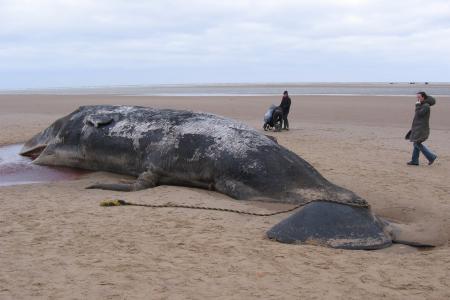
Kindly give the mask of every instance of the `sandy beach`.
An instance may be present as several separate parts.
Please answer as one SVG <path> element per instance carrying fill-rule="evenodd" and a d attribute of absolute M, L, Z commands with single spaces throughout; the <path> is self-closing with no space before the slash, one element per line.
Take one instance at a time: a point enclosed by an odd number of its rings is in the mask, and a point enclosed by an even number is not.
<path fill-rule="evenodd" d="M 283 145 L 309 162 L 329 180 L 355 192 L 367 200 L 376 214 L 404 225 L 405 231 L 418 240 L 438 245 L 433 250 L 422 250 L 398 244 L 386 249 L 375 251 L 351 251 L 312 246 L 287 245 L 268 240 L 264 232 L 289 215 L 258 217 L 221 212 L 167 208 L 157 209 L 133 207 L 99 207 L 102 200 L 122 199 L 132 202 L 157 204 L 172 203 L 236 209 L 257 212 L 276 212 L 280 206 L 240 202 L 211 191 L 171 186 L 160 186 L 153 189 L 130 193 L 84 189 L 97 181 L 112 182 L 130 178 L 103 172 L 90 173 L 76 180 L 0 187 L 0 299 L 347 299 L 450 299 L 450 293 L 450 147 L 450 97 L 439 97 L 431 113 L 431 135 L 426 144 L 440 156 L 433 166 L 428 166 L 422 157 L 422 165 L 418 167 L 407 166 L 413 146 L 403 138 L 411 123 L 416 99 L 408 96 L 291 96 L 293 103 L 289 117 L 291 130 L 287 132 L 269 132 Z M 182 109 L 209 112 L 236 119 L 262 131 L 262 117 L 271 103 L 279 105 L 280 97 L 262 96 L 181 97 L 88 95 L 82 96 L 36 95 L 0 95 L 0 145 L 22 143 L 56 120 L 82 105 L 99 104 L 120 104 Z"/>

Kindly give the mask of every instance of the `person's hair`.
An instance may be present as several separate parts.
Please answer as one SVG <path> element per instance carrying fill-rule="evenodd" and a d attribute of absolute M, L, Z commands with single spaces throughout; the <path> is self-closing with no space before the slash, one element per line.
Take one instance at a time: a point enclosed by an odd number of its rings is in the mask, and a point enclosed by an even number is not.
<path fill-rule="evenodd" d="M 287 95 L 288 93 L 288 91 L 286 89 L 283 93 L 283 95 Z"/>
<path fill-rule="evenodd" d="M 415 94 L 419 94 L 425 99 L 429 98 L 428 97 L 428 96 L 424 91 L 420 91 Z"/>

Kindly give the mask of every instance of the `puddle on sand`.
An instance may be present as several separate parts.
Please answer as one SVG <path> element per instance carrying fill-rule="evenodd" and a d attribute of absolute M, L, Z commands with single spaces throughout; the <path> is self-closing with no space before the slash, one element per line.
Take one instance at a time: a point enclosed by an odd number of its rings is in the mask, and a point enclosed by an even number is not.
<path fill-rule="evenodd" d="M 76 179 L 85 174 L 89 173 L 89 171 L 71 168 L 61 167 L 53 167 L 41 166 L 33 164 L 31 158 L 18 155 L 23 145 L 21 144 L 15 144 L 0 147 L 0 186 L 20 185 L 21 184 L 39 183 L 66 180 Z"/>

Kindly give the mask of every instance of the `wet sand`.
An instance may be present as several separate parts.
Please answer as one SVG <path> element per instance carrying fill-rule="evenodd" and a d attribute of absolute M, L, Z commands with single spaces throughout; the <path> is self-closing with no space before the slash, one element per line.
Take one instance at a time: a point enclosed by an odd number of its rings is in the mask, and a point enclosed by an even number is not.
<path fill-rule="evenodd" d="M 233 299 L 358 299 L 363 298 L 414 299 L 445 299 L 450 297 L 450 251 L 448 245 L 450 234 L 450 117 L 450 97 L 438 97 L 431 116 L 431 136 L 427 144 L 440 156 L 433 166 L 409 167 L 404 163 L 410 159 L 411 144 L 402 139 L 412 121 L 415 97 L 337 96 L 293 96 L 289 132 L 273 133 L 281 144 L 303 157 L 331 181 L 352 190 L 368 200 L 376 214 L 401 223 L 413 238 L 440 245 L 433 250 L 419 251 L 408 246 L 398 245 L 379 251 L 346 251 L 313 246 L 297 246 L 281 244 L 265 239 L 265 231 L 288 215 L 261 218 L 220 212 L 168 208 L 160 209 L 129 207 L 99 207 L 100 201 L 120 198 L 133 202 L 158 204 L 173 203 L 219 207 L 269 213 L 279 207 L 238 202 L 215 192 L 179 187 L 167 186 L 131 193 L 85 190 L 85 186 L 100 181 L 113 182 L 130 178 L 101 172 L 87 174 L 76 180 L 0 187 L 0 299 L 50 298 L 125 299 L 145 298 L 160 299 L 201 299 L 206 298 Z M 97 104 L 120 104 L 187 109 L 210 112 L 234 118 L 260 129 L 264 113 L 271 103 L 279 104 L 279 97 L 124 97 L 112 96 L 0 95 L 0 145 L 23 142 L 58 118 L 82 105 Z"/>
<path fill-rule="evenodd" d="M 7 186 L 21 184 L 25 184 L 47 182 L 52 182 L 56 181 L 77 179 L 83 175 L 90 173 L 90 171 L 75 168 L 59 167 L 51 167 L 33 164 L 32 161 L 34 158 L 22 156 L 19 154 L 23 144 L 12 144 L 14 145 L 0 146 L 0 186 Z"/>

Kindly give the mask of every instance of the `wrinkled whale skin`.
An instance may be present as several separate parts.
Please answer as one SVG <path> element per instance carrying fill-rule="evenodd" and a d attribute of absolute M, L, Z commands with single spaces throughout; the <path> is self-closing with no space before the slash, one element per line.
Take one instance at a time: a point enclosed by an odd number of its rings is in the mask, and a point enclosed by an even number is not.
<path fill-rule="evenodd" d="M 119 190 L 137 190 L 163 184 L 181 185 L 212 189 L 236 199 L 249 200 L 261 200 L 296 204 L 318 199 L 326 199 L 341 203 L 367 207 L 367 202 L 352 192 L 329 182 L 307 162 L 272 139 L 240 122 L 212 114 L 178 110 L 131 106 L 83 106 L 72 113 L 56 121 L 46 129 L 29 140 L 20 152 L 24 155 L 38 149 L 44 149 L 34 162 L 38 164 L 74 167 L 125 174 L 138 177 L 135 184 L 130 186 L 118 185 L 98 185 L 99 188 L 109 188 Z"/>

